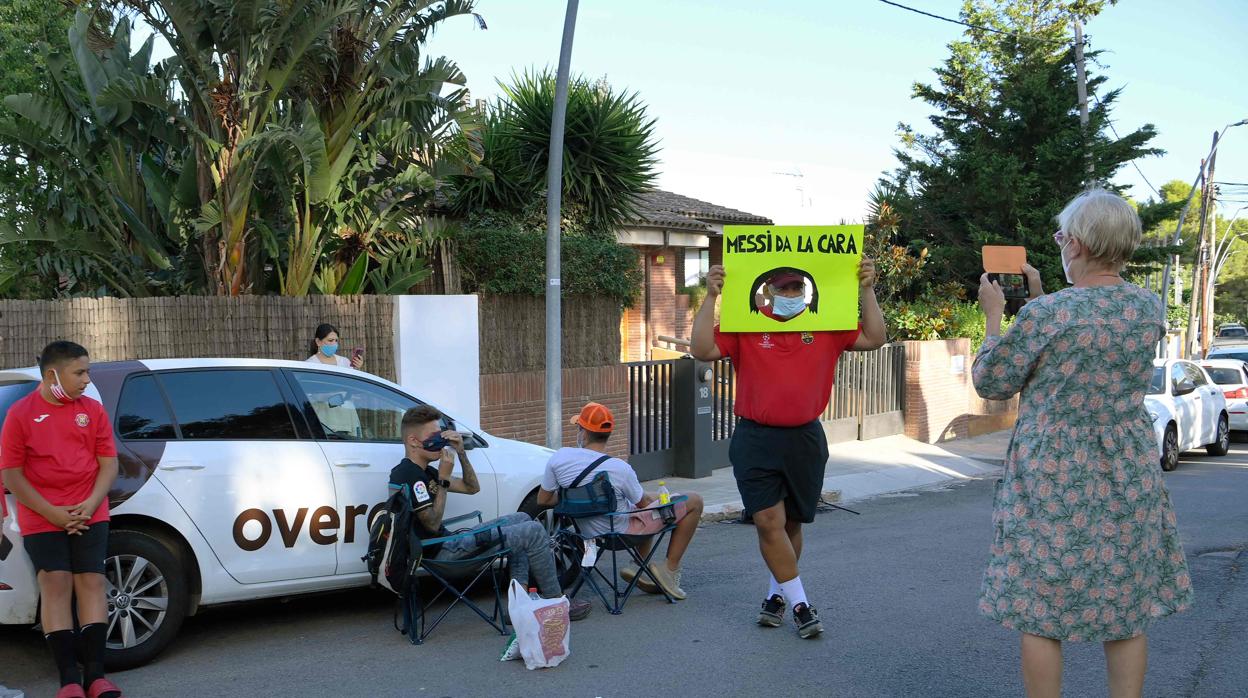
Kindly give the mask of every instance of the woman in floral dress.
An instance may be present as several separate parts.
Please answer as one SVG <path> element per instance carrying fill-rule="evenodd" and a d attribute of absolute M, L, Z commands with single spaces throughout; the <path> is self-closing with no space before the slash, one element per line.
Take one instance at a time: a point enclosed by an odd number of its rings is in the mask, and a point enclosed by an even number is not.
<path fill-rule="evenodd" d="M 983 277 L 979 293 L 988 335 L 973 367 L 976 391 L 986 399 L 1006 399 L 1021 391 L 1019 414 L 994 502 L 994 538 L 978 604 L 982 613 L 1021 634 L 1023 679 L 1029 696 L 1061 696 L 1062 641 L 1103 641 L 1112 697 L 1141 696 L 1147 660 L 1146 630 L 1153 620 L 1188 608 L 1194 597 L 1170 499 L 1162 477 L 1154 431 L 1144 405 L 1155 346 L 1164 333 L 1165 311 L 1159 296 L 1124 281 L 1119 273 L 1141 240 L 1141 224 L 1133 208 L 1122 197 L 1097 189 L 1076 197 L 1058 217 L 1060 229 L 1055 235 L 1070 288 L 1028 301 L 1005 337 L 1000 334 L 1005 299 L 999 286 Z"/>

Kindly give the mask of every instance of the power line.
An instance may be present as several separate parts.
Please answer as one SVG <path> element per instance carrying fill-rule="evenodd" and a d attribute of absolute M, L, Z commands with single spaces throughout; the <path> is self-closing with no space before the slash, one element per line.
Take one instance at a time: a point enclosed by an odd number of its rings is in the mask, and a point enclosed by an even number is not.
<path fill-rule="evenodd" d="M 1134 158 L 1130 162 L 1144 181 L 1154 193 L 1156 193 L 1160 201 L 1164 201 L 1165 197 L 1161 193 L 1151 182 L 1143 172 Z M 1112 120 L 1107 117 L 1106 122 L 1109 126 L 1111 131 L 1118 140 L 1123 140 L 1116 130 Z M 1104 106 L 1097 95 L 1093 94 L 1093 97 L 1096 101 L 1099 107 L 1104 108 Z"/>
<path fill-rule="evenodd" d="M 1057 44 L 1063 44 L 1067 42 L 1000 30 L 980 25 L 973 24 L 931 13 L 888 0 L 878 0 L 882 3 L 927 17 L 979 30 L 1022 39 Z"/>

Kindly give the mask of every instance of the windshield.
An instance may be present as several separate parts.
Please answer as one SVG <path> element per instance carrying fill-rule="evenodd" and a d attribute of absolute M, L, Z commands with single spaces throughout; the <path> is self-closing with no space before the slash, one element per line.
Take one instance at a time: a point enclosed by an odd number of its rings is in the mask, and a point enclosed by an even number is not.
<path fill-rule="evenodd" d="M 1248 337 L 1248 329 L 1241 327 L 1228 327 L 1219 331 L 1218 336 L 1221 337 Z"/>
<path fill-rule="evenodd" d="M 1152 376 L 1148 394 L 1165 394 L 1165 368 L 1161 366 L 1155 366 Z"/>
<path fill-rule="evenodd" d="M 1242 372 L 1234 368 L 1225 368 L 1205 367 L 1205 370 L 1216 384 L 1223 385 L 1230 385 L 1241 384 L 1244 382 Z"/>

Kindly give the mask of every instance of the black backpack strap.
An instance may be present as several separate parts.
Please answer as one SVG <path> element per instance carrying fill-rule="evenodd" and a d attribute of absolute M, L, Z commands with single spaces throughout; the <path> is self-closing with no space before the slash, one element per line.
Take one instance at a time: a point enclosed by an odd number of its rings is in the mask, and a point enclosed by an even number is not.
<path fill-rule="evenodd" d="M 576 477 L 567 488 L 568 489 L 576 488 L 582 481 L 589 474 L 600 465 L 612 456 L 604 455 L 603 456 L 595 460 Z"/>

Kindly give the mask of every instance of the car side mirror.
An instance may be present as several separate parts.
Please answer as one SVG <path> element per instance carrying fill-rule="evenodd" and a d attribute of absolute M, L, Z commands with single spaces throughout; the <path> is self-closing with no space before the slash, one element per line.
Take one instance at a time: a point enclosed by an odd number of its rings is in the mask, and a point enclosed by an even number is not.
<path fill-rule="evenodd" d="M 1195 384 L 1189 380 L 1184 380 L 1176 384 L 1174 389 L 1175 395 L 1180 396 L 1190 394 L 1196 390 Z"/>

